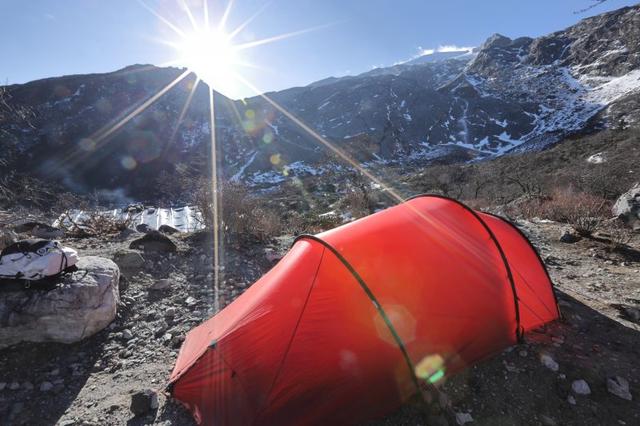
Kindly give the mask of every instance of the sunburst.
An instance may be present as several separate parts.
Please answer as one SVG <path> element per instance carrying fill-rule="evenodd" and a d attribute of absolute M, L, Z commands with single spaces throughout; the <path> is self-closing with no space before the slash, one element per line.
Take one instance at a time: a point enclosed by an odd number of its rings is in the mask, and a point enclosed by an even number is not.
<path fill-rule="evenodd" d="M 88 138 L 95 142 L 96 147 L 131 120 L 154 103 L 188 75 L 194 73 L 196 77 L 171 135 L 173 141 L 189 107 L 199 83 L 203 82 L 208 84 L 210 137 L 212 205 L 214 214 L 213 222 L 214 256 L 214 310 L 219 311 L 220 247 L 218 208 L 219 203 L 217 155 L 214 102 L 216 93 L 228 94 L 234 92 L 238 84 L 248 88 L 264 99 L 273 107 L 298 126 L 321 145 L 333 152 L 346 163 L 383 188 L 392 199 L 402 202 L 402 197 L 389 185 L 366 169 L 343 150 L 320 135 L 297 117 L 287 110 L 242 76 L 242 68 L 248 67 L 257 68 L 243 57 L 247 50 L 327 27 L 333 24 L 304 29 L 246 42 L 240 42 L 235 39 L 255 19 L 261 14 L 267 4 L 235 28 L 227 31 L 226 26 L 234 0 L 229 0 L 223 14 L 215 23 L 211 22 L 207 0 L 202 0 L 202 17 L 195 16 L 184 0 L 178 0 L 190 24 L 187 28 L 183 28 L 161 14 L 142 0 L 137 1 L 173 32 L 174 38 L 158 40 L 174 49 L 176 58 L 163 65 L 177 65 L 187 69 L 156 93 L 141 103 L 132 107 L 128 113 L 107 125 Z"/>

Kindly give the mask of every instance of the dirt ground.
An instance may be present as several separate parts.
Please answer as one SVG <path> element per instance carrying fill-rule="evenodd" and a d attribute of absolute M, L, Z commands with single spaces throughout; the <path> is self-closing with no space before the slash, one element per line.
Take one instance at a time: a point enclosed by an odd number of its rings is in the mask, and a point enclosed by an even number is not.
<path fill-rule="evenodd" d="M 412 402 L 371 425 L 477 424 L 482 425 L 640 425 L 640 319 L 634 316 L 640 306 L 640 247 L 637 239 L 624 251 L 613 251 L 604 239 L 587 239 L 571 244 L 559 242 L 561 224 L 546 222 L 522 222 L 521 226 L 539 249 L 556 287 L 563 320 L 527 337 L 525 342 L 448 380 L 441 389 L 449 402 L 445 411 Z M 213 314 L 213 291 L 210 286 L 212 270 L 210 238 L 204 233 L 178 236 L 178 253 L 172 256 L 160 254 L 145 255 L 145 266 L 139 271 L 129 274 L 121 284 L 121 304 L 117 318 L 107 329 L 77 344 L 23 344 L 0 351 L 0 425 L 192 425 L 193 421 L 188 413 L 161 393 L 175 361 L 181 343 L 187 331 Z M 241 248 L 228 243 L 224 248 L 221 300 L 222 307 L 231 301 L 274 264 L 291 243 L 292 237 L 285 237 L 269 244 L 256 243 Z M 110 258 L 139 234 L 121 240 L 86 239 L 65 242 L 79 250 L 81 255 L 97 255 Z M 132 393 L 148 387 L 161 392 L 159 408 L 145 417 L 134 417 L 129 408 Z M 624 399 L 608 391 L 607 379 L 615 376 L 628 380 L 632 400 Z M 166 291 L 150 291 L 149 286 L 163 278 L 169 278 L 172 284 Z M 583 379 L 591 392 L 587 395 L 577 395 L 571 384 Z M 50 390 L 40 390 L 44 381 L 54 385 Z"/>

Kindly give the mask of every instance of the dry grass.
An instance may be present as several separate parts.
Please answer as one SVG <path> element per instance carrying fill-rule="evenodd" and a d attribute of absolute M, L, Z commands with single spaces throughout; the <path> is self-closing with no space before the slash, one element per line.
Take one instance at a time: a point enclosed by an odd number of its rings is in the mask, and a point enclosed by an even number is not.
<path fill-rule="evenodd" d="M 576 191 L 571 188 L 557 188 L 547 196 L 534 196 L 521 199 L 509 206 L 509 214 L 530 218 L 537 217 L 570 224 L 575 229 L 577 233 L 583 236 L 589 236 L 601 228 L 608 218 L 611 204 L 608 200 L 586 192 Z"/>
<path fill-rule="evenodd" d="M 246 241 L 266 241 L 281 234 L 283 227 L 280 217 L 275 211 L 263 206 L 254 196 L 250 195 L 247 189 L 239 184 L 227 182 L 223 184 L 217 194 L 219 198 L 220 214 L 221 220 L 219 225 L 227 240 Z M 205 226 L 211 228 L 214 224 L 214 213 L 213 192 L 209 181 L 203 178 L 195 186 L 194 192 L 191 196 L 193 203 L 201 210 Z"/>

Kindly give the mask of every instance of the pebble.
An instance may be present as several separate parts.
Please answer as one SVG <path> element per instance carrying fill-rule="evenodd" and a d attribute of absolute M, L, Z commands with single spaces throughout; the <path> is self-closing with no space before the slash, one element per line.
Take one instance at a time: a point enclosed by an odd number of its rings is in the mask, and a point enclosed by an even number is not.
<path fill-rule="evenodd" d="M 172 286 L 172 280 L 168 279 L 160 279 L 150 286 L 149 289 L 155 291 L 160 291 L 168 289 Z"/>
<path fill-rule="evenodd" d="M 463 425 L 467 423 L 473 422 L 473 418 L 470 413 L 458 412 L 459 413 L 455 413 L 455 418 L 458 425 Z"/>
<path fill-rule="evenodd" d="M 122 338 L 125 340 L 131 340 L 133 337 L 133 333 L 128 329 L 124 329 L 122 333 Z"/>
<path fill-rule="evenodd" d="M 16 390 L 20 389 L 20 384 L 17 382 L 13 382 L 9 385 L 9 389 L 12 390 Z"/>
<path fill-rule="evenodd" d="M 551 356 L 547 354 L 543 354 L 540 359 L 543 365 L 548 368 L 555 372 L 559 370 L 559 365 Z"/>
<path fill-rule="evenodd" d="M 7 383 L 5 382 L 0 382 L 0 391 L 4 390 L 7 386 Z"/>
<path fill-rule="evenodd" d="M 585 380 L 579 379 L 581 380 L 577 380 L 573 381 L 571 387 L 573 392 L 578 395 L 589 395 L 591 392 L 590 388 L 588 384 Z"/>
<path fill-rule="evenodd" d="M 632 396 L 629 390 L 629 382 L 621 376 L 615 376 L 607 379 L 607 389 L 610 393 L 628 401 L 632 401 Z"/>
<path fill-rule="evenodd" d="M 158 396 L 156 392 L 150 389 L 148 389 L 141 391 L 137 392 L 132 395 L 131 400 L 130 410 L 136 415 L 143 415 L 149 412 L 158 408 Z"/>
<path fill-rule="evenodd" d="M 189 296 L 185 301 L 186 305 L 191 307 L 197 304 L 197 300 L 191 296 Z"/>

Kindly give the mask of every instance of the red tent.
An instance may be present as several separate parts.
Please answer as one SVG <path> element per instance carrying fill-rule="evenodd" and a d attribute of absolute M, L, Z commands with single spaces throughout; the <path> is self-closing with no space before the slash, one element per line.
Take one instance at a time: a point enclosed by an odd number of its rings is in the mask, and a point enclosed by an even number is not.
<path fill-rule="evenodd" d="M 353 424 L 388 413 L 419 391 L 420 386 L 438 381 L 517 342 L 523 333 L 558 318 L 559 313 L 549 276 L 534 248 L 517 228 L 500 218 L 473 210 L 456 201 L 439 196 L 420 196 L 404 203 L 318 235 L 299 237 L 287 255 L 272 269 L 225 309 L 188 333 L 171 376 L 170 387 L 173 396 L 187 405 L 199 423 L 210 425 L 270 425 Z"/>

